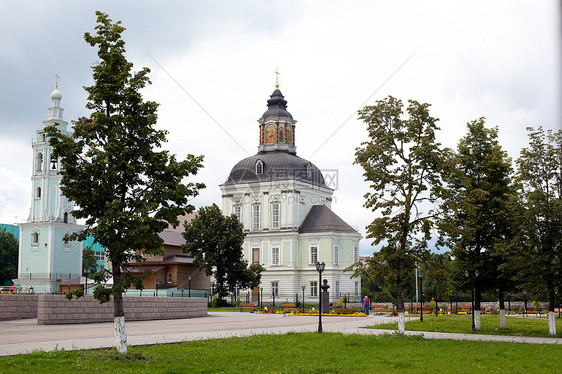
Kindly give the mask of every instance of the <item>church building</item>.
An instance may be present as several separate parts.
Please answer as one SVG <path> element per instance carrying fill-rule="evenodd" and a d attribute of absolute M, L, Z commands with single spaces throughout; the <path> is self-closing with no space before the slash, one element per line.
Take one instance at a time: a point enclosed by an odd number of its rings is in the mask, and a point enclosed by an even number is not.
<path fill-rule="evenodd" d="M 18 277 L 13 283 L 21 285 L 24 290 L 33 287 L 34 292 L 43 293 L 58 292 L 58 282 L 80 276 L 82 271 L 82 242 L 72 241 L 65 243 L 62 238 L 81 229 L 72 215 L 73 205 L 61 192 L 60 187 L 61 177 L 58 172 L 60 167 L 59 160 L 53 156 L 53 149 L 49 144 L 49 140 L 42 128 L 36 131 L 36 136 L 32 142 L 32 174 L 31 205 L 30 212 L 27 222 L 19 224 L 19 244 Z M 63 120 L 63 110 L 60 106 L 62 95 L 57 87 L 51 94 L 52 105 L 48 110 L 48 119 L 43 122 L 43 127 L 54 123 L 66 135 L 71 134 L 67 130 L 67 122 Z"/>
<path fill-rule="evenodd" d="M 338 301 L 339 297 L 357 298 L 360 293 L 360 278 L 351 278 L 351 273 L 343 273 L 344 269 L 358 261 L 360 233 L 345 222 L 331 210 L 332 197 L 334 190 L 328 187 L 320 170 L 309 161 L 298 156 L 296 150 L 296 121 L 287 110 L 287 103 L 277 84 L 267 103 L 268 108 L 258 121 L 259 140 L 258 153 L 242 160 L 234 166 L 225 183 L 221 184 L 223 215 L 235 214 L 242 223 L 247 234 L 243 245 L 244 257 L 250 263 L 259 263 L 266 269 L 262 274 L 260 287 L 250 291 L 250 295 L 240 294 L 242 301 L 247 298 L 255 302 L 260 292 L 263 300 L 269 302 L 275 297 L 278 302 L 301 300 L 304 293 L 306 303 L 316 303 L 320 292 L 316 262 L 325 262 L 325 269 L 321 276 L 328 281 L 331 302 Z"/>

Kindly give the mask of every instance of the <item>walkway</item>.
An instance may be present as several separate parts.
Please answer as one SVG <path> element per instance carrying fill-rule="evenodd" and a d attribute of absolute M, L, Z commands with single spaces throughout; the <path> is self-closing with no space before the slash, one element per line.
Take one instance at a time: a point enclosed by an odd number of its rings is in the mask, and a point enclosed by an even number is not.
<path fill-rule="evenodd" d="M 280 334 L 290 332 L 316 332 L 318 327 L 318 318 L 313 316 L 293 316 L 227 312 L 210 312 L 208 316 L 203 318 L 148 321 L 131 321 L 126 324 L 129 345 L 140 345 L 177 342 L 251 335 L 256 334 Z M 105 323 L 74 325 L 37 325 L 35 318 L 11 321 L 0 321 L 0 356 L 28 353 L 36 350 L 47 351 L 58 349 L 70 350 L 109 347 L 114 346 L 113 323 Z M 394 318 L 381 316 L 370 316 L 365 318 L 355 317 L 326 317 L 322 319 L 324 332 L 337 332 L 379 335 L 396 332 L 393 330 L 362 329 L 362 327 L 379 323 L 391 322 Z M 478 340 L 517 342 L 547 344 L 562 344 L 562 339 L 462 334 L 458 334 L 406 331 L 407 335 L 422 335 L 426 338 L 433 339 Z"/>

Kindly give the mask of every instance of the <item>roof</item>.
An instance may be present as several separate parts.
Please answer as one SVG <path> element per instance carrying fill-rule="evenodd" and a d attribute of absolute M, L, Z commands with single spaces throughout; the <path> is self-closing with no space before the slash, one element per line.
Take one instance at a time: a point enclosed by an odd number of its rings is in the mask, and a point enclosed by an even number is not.
<path fill-rule="evenodd" d="M 164 241 L 164 245 L 176 246 L 180 246 L 184 244 L 185 244 L 185 240 L 182 235 L 181 232 L 169 230 L 165 230 L 158 234 Z"/>
<path fill-rule="evenodd" d="M 276 118 L 277 119 L 281 117 L 287 117 L 293 119 L 292 115 L 288 112 L 286 106 L 287 106 L 287 102 L 279 89 L 275 89 L 271 95 L 269 100 L 267 101 L 268 105 L 268 110 L 262 115 L 262 119 L 265 120 L 270 117 Z"/>
<path fill-rule="evenodd" d="M 321 170 L 307 160 L 290 153 L 278 151 L 280 152 L 268 152 L 260 153 L 246 158 L 237 163 L 233 168 L 227 180 L 224 184 L 229 185 L 244 183 L 259 182 L 268 182 L 284 180 L 296 180 L 306 182 L 316 186 L 327 188 Z M 259 160 L 263 163 L 263 171 L 260 175 L 256 173 L 256 164 Z"/>
<path fill-rule="evenodd" d="M 165 268 L 167 266 L 163 265 L 144 265 L 140 264 L 142 265 L 128 265 L 127 270 L 133 273 L 141 273 L 147 270 L 152 270 L 153 272 L 157 272 Z"/>
<path fill-rule="evenodd" d="M 325 205 L 313 205 L 303 222 L 298 232 L 301 233 L 328 232 L 336 232 L 357 233 L 357 231 L 350 226 Z"/>

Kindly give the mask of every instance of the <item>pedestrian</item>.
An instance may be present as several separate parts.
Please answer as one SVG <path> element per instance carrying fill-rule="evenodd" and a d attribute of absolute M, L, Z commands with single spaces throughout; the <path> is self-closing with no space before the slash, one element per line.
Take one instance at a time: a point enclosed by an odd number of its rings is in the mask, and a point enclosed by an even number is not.
<path fill-rule="evenodd" d="M 362 306 L 364 310 L 364 314 L 368 316 L 369 314 L 369 310 L 370 304 L 369 300 L 367 296 L 366 295 L 362 301 Z"/>

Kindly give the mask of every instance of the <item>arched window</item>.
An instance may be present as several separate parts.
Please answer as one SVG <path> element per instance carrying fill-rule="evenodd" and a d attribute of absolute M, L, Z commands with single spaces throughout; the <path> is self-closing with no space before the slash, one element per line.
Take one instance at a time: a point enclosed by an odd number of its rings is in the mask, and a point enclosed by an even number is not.
<path fill-rule="evenodd" d="M 36 170 L 37 172 L 41 172 L 43 169 L 43 154 L 39 152 L 36 156 Z"/>
<path fill-rule="evenodd" d="M 264 166 L 262 161 L 260 160 L 259 159 L 256 163 L 256 174 L 263 174 L 263 166 Z"/>
<path fill-rule="evenodd" d="M 37 187 L 36 192 L 36 198 L 41 198 L 41 187 Z"/>
<path fill-rule="evenodd" d="M 39 241 L 39 233 L 37 232 L 33 232 L 32 235 L 32 244 L 37 245 Z"/>
<path fill-rule="evenodd" d="M 312 166 L 310 162 L 307 165 L 307 171 L 306 169 L 307 175 L 307 176 L 309 179 L 312 175 Z"/>
<path fill-rule="evenodd" d="M 68 223 L 68 220 L 69 216 L 68 212 L 65 212 L 64 215 L 63 221 L 64 223 Z"/>

